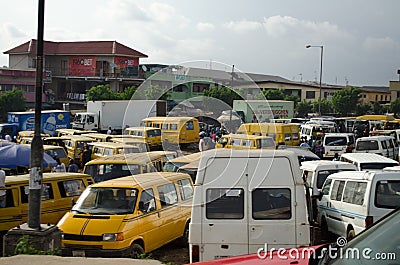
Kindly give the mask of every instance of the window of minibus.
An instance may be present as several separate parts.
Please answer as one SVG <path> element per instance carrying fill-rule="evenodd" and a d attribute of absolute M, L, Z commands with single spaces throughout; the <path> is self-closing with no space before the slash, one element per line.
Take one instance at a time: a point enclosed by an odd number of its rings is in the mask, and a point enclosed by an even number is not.
<path fill-rule="evenodd" d="M 238 139 L 231 138 L 231 145 L 234 146 L 240 146 L 241 145 L 241 141 L 242 140 Z"/>
<path fill-rule="evenodd" d="M 168 124 L 167 123 L 163 123 L 161 127 L 162 130 L 168 130 Z"/>
<path fill-rule="evenodd" d="M 118 151 L 119 154 L 124 154 L 135 153 L 139 153 L 140 151 L 138 147 L 123 147 L 125 148 L 120 148 Z"/>
<path fill-rule="evenodd" d="M 41 195 L 41 200 L 44 201 L 54 199 L 54 195 L 53 190 L 51 184 L 47 183 L 43 183 L 45 184 L 42 184 Z M 21 202 L 24 203 L 28 203 L 29 193 L 29 186 L 22 186 L 20 187 L 21 197 Z"/>
<path fill-rule="evenodd" d="M 58 185 L 61 197 L 66 197 L 79 196 L 84 190 L 86 188 L 84 184 L 83 180 L 67 180 L 65 181 L 61 181 L 57 183 Z"/>
<path fill-rule="evenodd" d="M 329 193 L 332 181 L 332 179 L 327 179 L 325 182 L 321 191 L 322 195 L 328 195 Z"/>
<path fill-rule="evenodd" d="M 62 148 L 54 148 L 56 149 L 51 149 L 43 151 L 52 157 L 55 158 L 53 157 L 61 158 L 65 158 L 66 156 L 65 150 Z"/>
<path fill-rule="evenodd" d="M 193 121 L 189 121 L 187 122 L 186 123 L 186 129 L 189 130 L 194 130 L 194 125 Z"/>
<path fill-rule="evenodd" d="M 93 154 L 95 155 L 99 155 L 100 157 L 103 153 L 103 149 L 105 148 L 95 147 L 94 146 Z"/>
<path fill-rule="evenodd" d="M 105 148 L 104 151 L 104 156 L 109 156 L 114 154 L 113 149 L 111 148 Z"/>
<path fill-rule="evenodd" d="M 325 146 L 345 146 L 347 143 L 347 138 L 344 136 L 333 136 L 335 137 L 330 136 L 326 136 L 325 139 Z"/>
<path fill-rule="evenodd" d="M 318 172 L 317 177 L 317 188 L 320 189 L 321 189 L 325 181 L 329 175 L 340 172 L 345 171 L 352 171 L 349 169 L 345 169 L 343 170 L 323 170 Z"/>
<path fill-rule="evenodd" d="M 174 183 L 170 183 L 168 184 L 162 185 L 157 187 L 158 193 L 159 193 L 159 197 L 162 208 L 166 207 L 170 205 L 176 204 L 178 202 L 178 198 Z"/>
<path fill-rule="evenodd" d="M 139 204 L 139 210 L 145 213 L 151 212 L 156 210 L 156 205 L 155 200 L 154 193 L 152 188 L 151 188 L 144 190 L 141 194 Z"/>
<path fill-rule="evenodd" d="M 113 179 L 125 176 L 140 174 L 141 172 L 141 166 L 136 164 L 128 164 L 130 165 L 122 164 L 100 164 L 96 165 L 87 165 L 85 170 L 85 174 L 88 174 L 92 176 L 95 182 L 99 182 L 110 179 Z"/>
<path fill-rule="evenodd" d="M 259 143 L 260 148 L 267 148 L 274 147 L 275 145 L 275 143 L 270 139 L 260 139 L 257 141 L 261 141 Z"/>
<path fill-rule="evenodd" d="M 191 184 L 189 179 L 183 179 L 178 181 L 178 185 L 180 193 L 182 200 L 186 200 L 192 197 L 193 197 L 193 187 Z"/>
<path fill-rule="evenodd" d="M 170 130 L 178 130 L 178 124 L 170 124 Z"/>
<path fill-rule="evenodd" d="M 365 182 L 347 181 L 345 189 L 343 195 L 343 202 L 345 202 L 358 205 L 363 205 L 364 201 L 364 196 L 366 192 L 367 183 Z"/>
<path fill-rule="evenodd" d="M 252 213 L 253 219 L 257 220 L 274 219 L 291 219 L 291 196 L 290 189 L 282 188 L 256 188 L 252 193 Z"/>
<path fill-rule="evenodd" d="M 147 133 L 147 137 L 161 136 L 161 131 L 159 130 L 148 130 Z"/>
<path fill-rule="evenodd" d="M 395 209 L 400 206 L 400 180 L 381 180 L 383 181 L 378 181 L 376 185 L 375 206 L 381 208 L 386 208 Z"/>
<path fill-rule="evenodd" d="M 244 190 L 239 188 L 234 188 L 230 189 L 226 188 L 212 188 L 206 190 L 206 219 L 244 219 Z"/>
<path fill-rule="evenodd" d="M 345 181 L 342 181 L 336 180 L 333 185 L 331 194 L 330 199 L 333 200 L 340 201 L 342 199 L 343 189 L 344 189 Z"/>
<path fill-rule="evenodd" d="M 357 151 L 372 150 L 377 150 L 379 149 L 378 145 L 378 141 L 374 140 L 363 140 L 358 142 L 356 148 Z"/>

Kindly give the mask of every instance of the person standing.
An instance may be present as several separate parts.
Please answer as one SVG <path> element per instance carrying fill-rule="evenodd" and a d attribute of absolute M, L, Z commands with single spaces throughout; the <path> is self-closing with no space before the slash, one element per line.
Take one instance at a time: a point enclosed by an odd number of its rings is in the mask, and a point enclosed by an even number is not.
<path fill-rule="evenodd" d="M 0 208 L 5 208 L 6 206 L 6 190 L 2 190 L 0 189 Z M 0 188 L 6 188 L 5 187 L 5 181 L 6 175 L 4 170 L 0 170 Z"/>
<path fill-rule="evenodd" d="M 84 167 L 86 163 L 90 161 L 91 159 L 92 152 L 87 144 L 85 142 L 84 147 L 82 158 L 82 167 Z"/>
<path fill-rule="evenodd" d="M 74 173 L 78 172 L 78 168 L 79 169 L 77 164 L 75 163 L 74 159 L 71 159 L 70 162 L 68 169 L 68 172 L 76 172 Z"/>
<path fill-rule="evenodd" d="M 199 149 L 200 152 L 208 150 L 207 149 L 206 144 L 204 138 L 204 133 L 200 133 Z"/>
<path fill-rule="evenodd" d="M 57 161 L 57 165 L 53 168 L 53 172 L 66 172 L 66 168 L 64 163 L 61 162 L 59 158 L 54 159 Z"/>
<path fill-rule="evenodd" d="M 321 159 L 323 158 L 324 148 L 321 141 L 319 140 L 318 140 L 315 146 L 315 154 Z"/>
<path fill-rule="evenodd" d="M 107 134 L 110 135 L 112 134 L 112 130 L 110 126 L 107 131 Z"/>

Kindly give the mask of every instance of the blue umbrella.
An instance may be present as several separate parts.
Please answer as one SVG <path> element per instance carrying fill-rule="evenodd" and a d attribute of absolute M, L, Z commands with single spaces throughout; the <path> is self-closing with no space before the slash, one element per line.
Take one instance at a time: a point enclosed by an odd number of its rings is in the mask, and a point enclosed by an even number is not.
<path fill-rule="evenodd" d="M 31 145 L 26 145 L 13 144 L 9 145 L 0 147 L 0 168 L 6 168 L 15 169 L 18 167 L 30 167 L 30 161 Z M 57 165 L 57 162 L 48 154 L 44 153 L 43 162 L 43 168 L 51 168 Z"/>

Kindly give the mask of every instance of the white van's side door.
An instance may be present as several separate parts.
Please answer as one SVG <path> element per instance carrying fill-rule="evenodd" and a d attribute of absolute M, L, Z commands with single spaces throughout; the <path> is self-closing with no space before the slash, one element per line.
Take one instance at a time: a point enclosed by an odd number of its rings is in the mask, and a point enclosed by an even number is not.
<path fill-rule="evenodd" d="M 239 158 L 214 158 L 208 163 L 204 173 L 205 176 L 201 196 L 202 213 L 201 220 L 201 241 L 200 260 L 209 260 L 224 257 L 239 255 L 248 253 L 248 226 L 247 221 L 248 217 L 246 211 L 248 202 L 245 195 L 248 191 L 247 186 L 247 159 Z"/>
<path fill-rule="evenodd" d="M 267 244 L 268 249 L 275 248 L 285 248 L 296 247 L 296 227 L 297 223 L 296 216 L 296 191 L 290 163 L 289 159 L 282 157 L 276 157 L 274 158 L 255 158 L 249 159 L 248 168 L 249 188 L 248 199 L 249 203 L 248 207 L 249 237 L 249 253 L 256 253 L 258 249 L 263 247 Z M 298 207 L 302 207 L 306 210 L 304 206 L 298 204 Z M 304 186 L 301 191 L 304 193 Z"/>

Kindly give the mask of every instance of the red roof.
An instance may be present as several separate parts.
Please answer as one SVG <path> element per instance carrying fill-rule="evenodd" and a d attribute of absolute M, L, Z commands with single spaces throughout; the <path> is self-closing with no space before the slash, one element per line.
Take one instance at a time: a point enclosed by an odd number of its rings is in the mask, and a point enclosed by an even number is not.
<path fill-rule="evenodd" d="M 46 55 L 114 55 L 147 58 L 147 55 L 121 44 L 115 41 L 89 41 L 67 42 L 58 42 L 44 41 L 43 48 L 43 53 Z M 33 39 L 29 41 L 3 53 L 6 54 L 23 54 L 27 53 L 35 55 L 36 53 L 36 45 L 37 41 Z"/>

